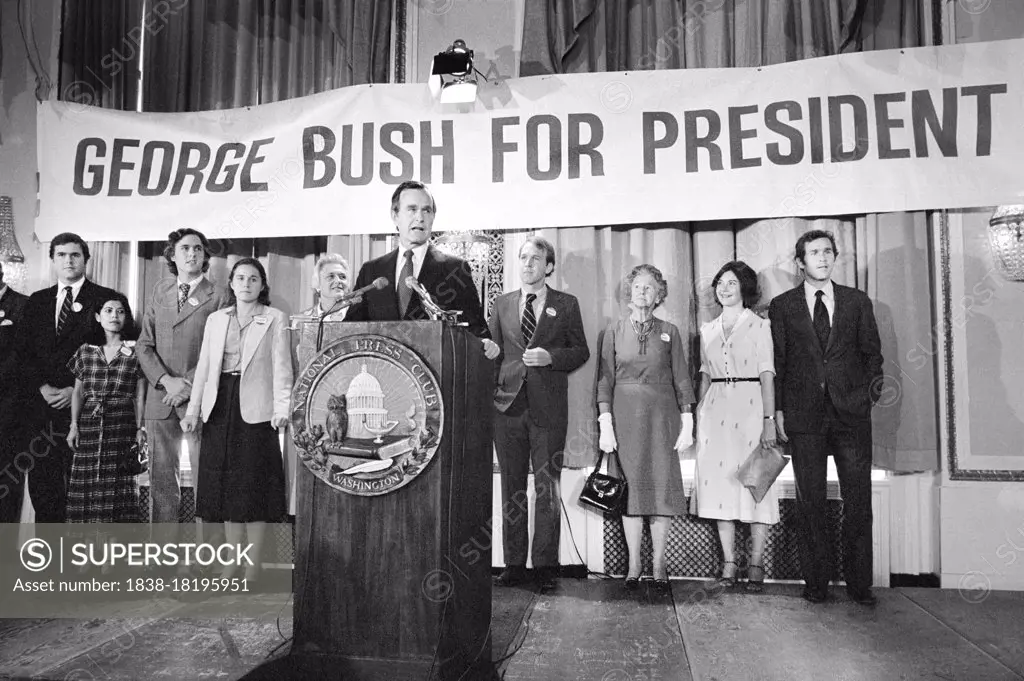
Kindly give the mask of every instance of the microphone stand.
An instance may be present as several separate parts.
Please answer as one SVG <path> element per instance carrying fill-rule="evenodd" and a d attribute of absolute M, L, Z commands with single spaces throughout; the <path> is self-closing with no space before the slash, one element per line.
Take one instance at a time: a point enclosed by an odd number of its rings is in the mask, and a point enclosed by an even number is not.
<path fill-rule="evenodd" d="M 319 317 L 316 344 L 316 352 L 319 353 L 322 348 L 322 338 L 325 319 L 339 309 L 339 303 L 345 302 L 346 307 L 358 303 L 362 301 L 362 295 L 351 297 L 343 296 L 335 300 L 331 307 Z"/>

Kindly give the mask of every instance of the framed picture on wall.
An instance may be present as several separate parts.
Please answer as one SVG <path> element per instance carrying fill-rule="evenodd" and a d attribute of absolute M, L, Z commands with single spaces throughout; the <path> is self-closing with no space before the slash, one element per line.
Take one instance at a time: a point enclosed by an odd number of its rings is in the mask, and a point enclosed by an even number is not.
<path fill-rule="evenodd" d="M 939 265 L 937 327 L 941 388 L 939 393 L 949 480 L 1024 481 L 1024 343 L 1024 224 L 1024 206 L 999 207 L 940 213 L 935 247 Z"/>

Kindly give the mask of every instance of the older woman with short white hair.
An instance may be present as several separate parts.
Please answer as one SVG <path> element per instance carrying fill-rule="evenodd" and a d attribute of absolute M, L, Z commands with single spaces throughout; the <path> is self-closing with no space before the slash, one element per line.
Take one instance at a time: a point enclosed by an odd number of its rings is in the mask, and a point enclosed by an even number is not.
<path fill-rule="evenodd" d="M 319 318 L 327 314 L 326 321 L 344 321 L 349 305 L 338 306 L 339 300 L 349 292 L 349 265 L 345 258 L 339 254 L 329 253 L 321 256 L 315 264 L 311 279 L 311 287 L 318 295 L 318 302 L 301 314 Z"/>

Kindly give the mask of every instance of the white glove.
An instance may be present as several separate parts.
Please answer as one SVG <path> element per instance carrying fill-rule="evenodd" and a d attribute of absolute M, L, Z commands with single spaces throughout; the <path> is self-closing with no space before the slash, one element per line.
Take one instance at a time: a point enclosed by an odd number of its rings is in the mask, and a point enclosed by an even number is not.
<path fill-rule="evenodd" d="M 686 412 L 681 413 L 681 430 L 674 447 L 678 453 L 693 446 L 694 442 L 693 431 L 693 414 Z"/>
<path fill-rule="evenodd" d="M 598 420 L 600 432 L 599 437 L 599 447 L 603 452 L 608 453 L 617 450 L 617 443 L 612 422 L 612 417 L 611 413 L 605 413 L 600 415 Z"/>

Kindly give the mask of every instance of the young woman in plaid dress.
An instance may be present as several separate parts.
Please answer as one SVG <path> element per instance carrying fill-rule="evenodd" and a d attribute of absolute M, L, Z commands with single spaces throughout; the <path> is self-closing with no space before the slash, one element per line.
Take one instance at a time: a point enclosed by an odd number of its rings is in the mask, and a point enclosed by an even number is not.
<path fill-rule="evenodd" d="M 138 489 L 135 478 L 121 468 L 135 442 L 141 443 L 145 436 L 141 425 L 144 385 L 135 350 L 135 340 L 138 334 L 127 300 L 123 296 L 105 301 L 94 314 L 98 325 L 96 344 L 83 344 L 68 362 L 69 369 L 76 378 L 71 407 L 71 425 L 67 440 L 74 453 L 68 489 L 67 522 L 140 522 L 141 516 Z"/>

